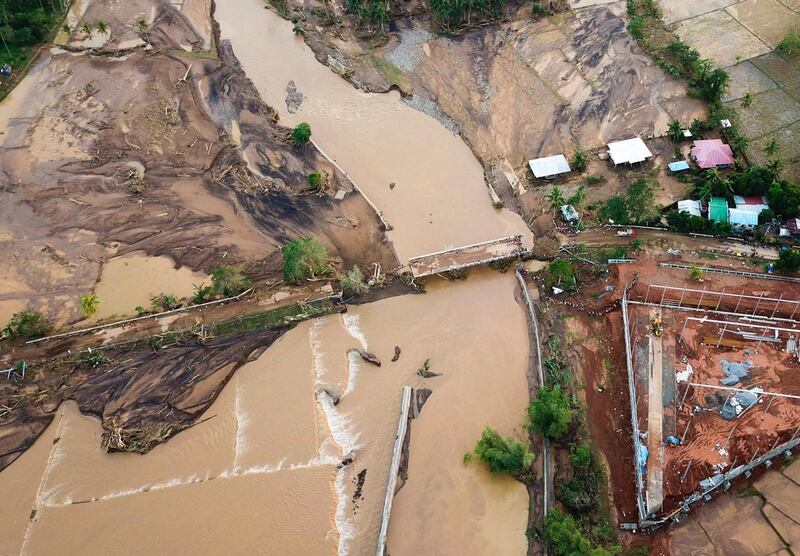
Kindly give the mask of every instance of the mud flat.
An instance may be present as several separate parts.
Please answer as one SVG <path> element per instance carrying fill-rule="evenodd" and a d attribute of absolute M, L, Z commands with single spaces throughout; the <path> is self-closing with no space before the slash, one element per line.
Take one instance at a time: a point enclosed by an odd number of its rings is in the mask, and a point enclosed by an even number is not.
<path fill-rule="evenodd" d="M 220 22 L 222 40 L 229 40 L 248 76 L 253 80 L 265 102 L 277 110 L 284 125 L 293 125 L 302 121 L 310 123 L 314 141 L 349 173 L 354 181 L 380 209 L 394 228 L 389 234 L 401 260 L 448 247 L 465 245 L 521 233 L 530 239 L 530 233 L 520 218 L 509 211 L 494 209 L 483 179 L 483 169 L 463 141 L 431 117 L 412 109 L 401 101 L 398 93 L 368 94 L 356 89 L 316 60 L 312 51 L 292 31 L 292 24 L 265 8 L 261 0 L 246 0 L 238 3 L 218 3 L 214 17 Z M 304 98 L 294 114 L 287 107 L 287 86 L 291 80 Z"/>
<path fill-rule="evenodd" d="M 394 554 L 412 554 L 437 539 L 442 551 L 524 553 L 528 501 L 525 486 L 510 479 L 490 476 L 480 465 L 461 462 L 488 423 L 504 434 L 520 434 L 526 400 L 527 343 L 524 313 L 514 298 L 515 278 L 477 271 L 466 282 L 433 284 L 425 295 L 388 299 L 300 324 L 236 374 L 196 425 L 145 455 L 102 452 L 98 420 L 80 414 L 72 401 L 62 405 L 55 420 L 30 450 L 0 474 L 0 492 L 4 496 L 2 545 L 34 554 L 57 549 L 99 555 L 120 546 L 155 552 L 191 549 L 197 553 L 215 553 L 222 549 L 257 552 L 266 545 L 285 554 L 338 552 L 358 554 L 374 551 L 403 384 L 434 391 L 413 424 L 408 479 L 395 500 L 388 545 Z M 369 349 L 383 360 L 381 368 L 363 362 L 351 348 Z M 63 535 L 77 520 L 93 531 L 93 535 Z M 438 377 L 422 378 L 416 371 L 427 358 Z M 395 344 L 403 349 L 399 361 L 390 363 Z"/>
<path fill-rule="evenodd" d="M 186 268 L 175 269 L 171 260 L 166 257 L 148 257 L 136 254 L 111 259 L 104 267 L 95 291 L 101 301 L 98 313 L 98 318 L 129 315 L 134 314 L 134 307 L 149 308 L 151 299 L 161 294 L 175 295 L 179 299 L 192 296 L 195 285 L 210 284 L 209 277 L 203 273 L 193 272 Z"/>

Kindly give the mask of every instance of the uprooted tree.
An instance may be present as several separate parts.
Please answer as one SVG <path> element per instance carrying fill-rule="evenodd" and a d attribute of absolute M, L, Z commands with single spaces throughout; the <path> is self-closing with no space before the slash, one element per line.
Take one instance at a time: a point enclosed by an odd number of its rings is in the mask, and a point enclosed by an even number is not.
<path fill-rule="evenodd" d="M 487 426 L 483 431 L 474 449 L 474 455 L 487 466 L 492 473 L 504 473 L 523 481 L 530 475 L 530 468 L 533 458 L 528 445 L 517 440 L 512 437 L 503 437 L 496 431 Z M 471 459 L 471 454 L 466 454 L 465 460 Z"/>

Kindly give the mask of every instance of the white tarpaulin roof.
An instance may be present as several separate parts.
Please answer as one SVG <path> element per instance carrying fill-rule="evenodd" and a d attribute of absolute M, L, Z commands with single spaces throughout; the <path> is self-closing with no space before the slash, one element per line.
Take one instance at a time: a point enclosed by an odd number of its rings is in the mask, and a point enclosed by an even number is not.
<path fill-rule="evenodd" d="M 638 137 L 631 139 L 608 143 L 609 155 L 615 165 L 626 163 L 637 163 L 642 162 L 651 157 L 652 154 L 643 141 Z"/>
<path fill-rule="evenodd" d="M 563 154 L 530 160 L 529 165 L 533 173 L 536 178 L 549 177 L 569 172 L 572 170 Z"/>
<path fill-rule="evenodd" d="M 700 201 L 692 200 L 682 200 L 678 202 L 678 212 L 685 212 L 691 214 L 691 215 L 700 217 L 701 215 Z"/>
<path fill-rule="evenodd" d="M 735 209 L 729 209 L 729 222 L 732 226 L 753 227 L 757 226 L 758 224 L 759 213 L 754 211 L 737 208 Z"/>

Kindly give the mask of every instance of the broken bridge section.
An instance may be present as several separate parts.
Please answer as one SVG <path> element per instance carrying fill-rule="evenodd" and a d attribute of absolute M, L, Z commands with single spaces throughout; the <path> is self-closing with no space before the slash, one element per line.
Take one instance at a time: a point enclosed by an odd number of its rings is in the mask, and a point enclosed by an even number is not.
<path fill-rule="evenodd" d="M 522 255 L 525 251 L 521 235 L 515 235 L 479 243 L 444 250 L 428 254 L 410 258 L 408 264 L 413 277 L 418 278 L 436 274 L 457 271 L 476 266 L 513 259 Z"/>

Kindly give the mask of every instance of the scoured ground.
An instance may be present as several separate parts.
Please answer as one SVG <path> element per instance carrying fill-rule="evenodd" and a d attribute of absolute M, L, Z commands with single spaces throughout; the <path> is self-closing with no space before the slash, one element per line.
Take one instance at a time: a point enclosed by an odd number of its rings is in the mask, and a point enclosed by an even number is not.
<path fill-rule="evenodd" d="M 262 103 L 224 44 L 220 49 L 220 59 L 177 51 L 182 46 L 205 43 L 169 4 L 141 2 L 140 11 L 156 11 L 146 37 L 154 47 L 128 41 L 121 46 L 113 37 L 130 32 L 130 23 L 109 13 L 110 39 L 99 57 L 55 51 L 45 54 L 1 109 L 0 185 L 2 189 L 0 256 L 6 263 L 0 277 L 4 285 L 0 304 L 4 318 L 29 303 L 60 323 L 78 320 L 77 296 L 91 290 L 107 259 L 130 252 L 169 256 L 177 264 L 204 271 L 223 263 L 243 262 L 256 279 L 275 275 L 280 264 L 278 246 L 299 235 L 316 235 L 328 243 L 333 254 L 348 263 L 375 261 L 391 266 L 394 259 L 390 246 L 383 243 L 377 220 L 365 202 L 353 193 L 336 203 L 331 197 L 339 189 L 352 189 L 313 148 L 294 148 L 272 111 Z M 307 175 L 314 171 L 328 173 L 328 195 L 320 197 L 307 190 Z M 78 35 L 64 45 L 73 50 L 84 48 Z"/>
<path fill-rule="evenodd" d="M 99 417 L 103 426 L 103 447 L 113 451 L 146 452 L 194 422 L 210 405 L 236 370 L 248 361 L 258 356 L 284 332 L 285 327 L 199 344 L 178 345 L 158 351 L 146 348 L 131 352 L 111 350 L 106 354 L 114 359 L 111 363 L 94 368 L 90 363 L 61 363 L 55 368 L 40 368 L 21 385 L 4 384 L 0 394 L 1 403 L 11 409 L 2 419 L 0 430 L 0 468 L 6 467 L 31 445 L 53 418 L 58 407 L 64 400 L 75 400 L 82 412 Z"/>

